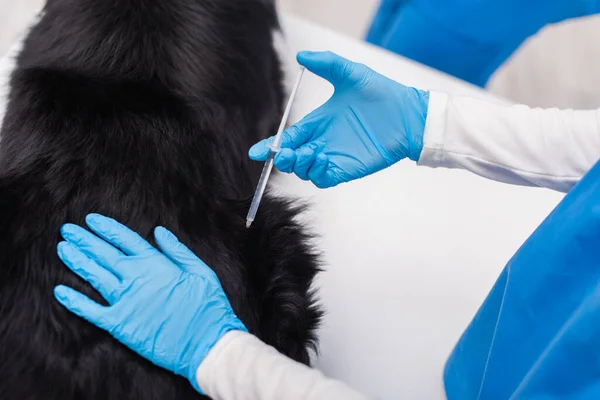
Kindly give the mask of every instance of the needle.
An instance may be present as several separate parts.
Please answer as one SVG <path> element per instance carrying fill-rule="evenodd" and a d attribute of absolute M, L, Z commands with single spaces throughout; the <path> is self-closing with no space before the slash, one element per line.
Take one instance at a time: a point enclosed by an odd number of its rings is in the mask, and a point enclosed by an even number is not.
<path fill-rule="evenodd" d="M 282 133 L 285 129 L 290 112 L 303 76 L 305 69 L 306 68 L 302 67 L 294 86 L 290 96 L 282 119 L 277 133 L 273 142 L 270 148 L 271 150 L 263 168 L 259 182 L 256 189 L 246 221 L 246 228 L 249 228 L 254 220 L 259 206 L 265 191 L 273 166 L 275 155 L 281 150 L 280 146 Z"/>

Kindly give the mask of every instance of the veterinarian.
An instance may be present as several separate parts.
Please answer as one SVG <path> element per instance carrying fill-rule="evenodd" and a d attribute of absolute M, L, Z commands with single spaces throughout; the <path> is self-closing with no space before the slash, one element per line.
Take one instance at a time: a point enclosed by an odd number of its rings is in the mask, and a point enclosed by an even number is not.
<path fill-rule="evenodd" d="M 597 161 L 600 154 L 600 111 L 545 110 L 519 106 L 503 106 L 480 100 L 406 87 L 332 53 L 302 53 L 298 55 L 299 64 L 332 83 L 336 91 L 330 100 L 286 131 L 280 152 L 275 159 L 276 167 L 325 188 L 373 174 L 406 158 L 429 167 L 462 168 L 492 179 L 515 184 L 541 186 L 568 192 Z M 187 378 L 196 390 L 215 399 L 364 399 L 363 394 L 287 358 L 248 333 L 243 323 L 236 317 L 215 273 L 163 227 L 155 228 L 156 249 L 138 235 L 110 218 L 92 214 L 86 220 L 93 233 L 69 223 L 61 231 L 64 241 L 58 245 L 58 255 L 71 270 L 90 283 L 110 304 L 106 307 L 65 286 L 55 287 L 55 296 L 66 308 L 112 334 L 115 338 L 155 364 Z M 541 276 L 561 256 L 550 252 L 565 247 L 577 250 L 569 256 L 569 269 L 581 263 L 589 266 L 588 248 L 578 240 L 568 247 L 569 237 L 578 237 L 578 226 L 572 217 L 574 209 L 586 214 L 585 221 L 597 221 L 596 207 L 583 208 L 580 199 L 600 192 L 599 171 L 574 191 L 578 197 L 567 196 L 565 219 L 555 215 L 546 229 L 537 234 L 535 245 L 526 246 L 513 261 L 513 281 L 520 265 L 531 263 L 540 254 L 548 255 L 538 272 Z M 481 44 L 471 52 L 457 37 L 449 36 L 464 55 L 457 58 L 457 67 L 467 68 L 474 59 L 477 72 L 471 80 L 482 84 L 490 70 L 527 36 L 544 25 L 519 1 L 523 16 L 510 14 L 518 22 L 504 30 L 481 19 L 470 25 L 458 18 L 455 26 L 489 29 L 493 44 L 499 30 L 516 36 L 502 46 Z M 579 346 L 579 351 L 556 351 L 556 336 L 551 337 L 553 345 L 543 349 L 547 362 L 541 362 L 521 393 L 548 393 L 548 384 L 585 378 L 588 367 L 582 369 L 568 357 L 574 353 L 587 355 L 594 346 Z M 492 381 L 502 386 L 489 388 L 472 376 L 481 352 L 468 356 L 469 349 L 489 350 L 463 344 L 458 360 L 451 358 L 450 367 L 465 364 L 463 369 L 473 373 L 445 379 L 447 390 L 480 393 L 502 393 L 510 377 Z M 554 308 L 534 324 L 512 323 L 511 317 L 522 317 L 520 303 L 503 302 L 504 320 L 524 337 L 532 332 L 547 332 L 549 314 L 554 320 L 564 309 Z M 251 158 L 262 161 L 269 155 L 268 139 L 250 149 Z M 565 281 L 570 271 L 562 271 L 560 286 L 572 286 L 574 294 L 592 292 L 580 289 L 581 280 Z M 543 20 L 560 20 L 553 12 L 568 10 L 566 6 L 548 9 Z M 561 16 L 588 10 L 582 2 L 570 1 L 574 8 Z M 530 287 L 517 288 L 511 287 L 522 298 L 533 295 Z M 525 358 L 534 346 L 530 345 L 512 356 Z M 548 303 L 546 297 L 540 295 L 536 310 Z M 488 59 L 479 65 L 477 55 L 484 54 Z M 495 319 L 486 314 L 481 317 L 495 324 Z M 587 343 L 579 335 L 573 343 Z M 451 398 L 472 398 L 458 393 Z M 529 18 L 531 25 L 526 29 L 521 27 Z M 586 282 L 595 282 L 586 271 Z M 480 344 L 481 333 L 477 333 L 475 343 Z M 527 314 L 535 314 L 530 303 Z M 576 318 L 565 312 L 569 322 Z M 562 235 L 555 235 L 557 223 Z M 556 384 L 558 394 L 565 388 Z M 568 371 L 555 366 L 568 365 Z M 451 12 L 449 4 L 441 9 Z M 575 316 L 581 322 L 581 312 Z M 551 380 L 538 377 L 553 376 Z"/>
<path fill-rule="evenodd" d="M 300 63 L 335 86 L 335 94 L 321 107 L 287 130 L 275 164 L 281 171 L 292 172 L 322 188 L 365 177 L 406 158 L 427 166 L 463 168 L 492 179 L 519 184 L 543 186 L 566 192 L 573 187 L 598 159 L 600 154 L 600 115 L 598 111 L 566 111 L 533 109 L 523 106 L 502 106 L 483 101 L 405 87 L 376 73 L 363 65 L 353 63 L 332 53 L 303 52 L 297 56 Z M 164 228 L 155 229 L 156 249 L 138 235 L 112 219 L 98 215 L 89 215 L 86 223 L 95 234 L 69 223 L 61 231 L 64 241 L 58 245 L 58 254 L 67 266 L 97 289 L 110 305 L 106 307 L 65 286 L 55 287 L 55 297 L 68 309 L 109 332 L 117 339 L 155 364 L 187 378 L 196 390 L 217 399 L 360 399 L 365 397 L 343 384 L 327 378 L 317 371 L 288 359 L 250 334 L 235 314 L 214 272 Z M 571 237 L 579 238 L 578 230 L 562 228 L 558 237 L 551 229 L 542 244 L 556 250 Z M 268 139 L 255 145 L 249 152 L 253 159 L 264 160 L 268 153 Z M 586 252 L 586 247 L 576 240 L 570 248 L 577 249 L 577 254 L 569 258 L 572 267 Z M 451 379 L 460 391 L 479 386 L 479 382 L 464 384 L 470 376 Z M 460 358 L 454 365 L 466 362 L 468 371 L 478 357 Z M 579 371 L 577 375 L 561 372 L 560 377 L 586 376 L 570 362 L 570 370 Z M 547 324 L 541 322 L 529 327 L 526 333 L 545 328 Z M 546 268 L 559 258 L 559 254 L 545 261 Z M 596 221 L 600 217 L 586 216 L 585 221 Z M 580 210 L 585 210 L 580 202 L 572 203 Z M 578 221 L 570 213 L 566 221 Z M 543 254 L 535 246 L 532 254 Z M 531 257 L 524 256 L 525 262 L 531 264 Z"/>
<path fill-rule="evenodd" d="M 600 2 L 592 0 L 395 0 L 382 0 L 367 36 L 367 41 L 480 86 L 484 86 L 497 68 L 528 38 L 547 25 L 560 22 L 569 19 L 588 16 L 600 12 Z"/>
<path fill-rule="evenodd" d="M 503 106 L 484 101 L 409 88 L 377 74 L 364 65 L 356 64 L 329 52 L 319 53 L 303 52 L 298 55 L 298 62 L 335 85 L 335 94 L 326 103 L 285 132 L 280 153 L 275 157 L 275 165 L 282 171 L 291 172 L 324 188 L 368 176 L 406 158 L 427 166 L 463 168 L 492 179 L 517 184 L 542 186 L 566 192 L 596 163 L 600 154 L 600 111 L 566 111 L 533 109 L 523 106 Z M 235 314 L 214 272 L 164 228 L 155 229 L 156 249 L 138 235 L 114 220 L 98 215 L 89 215 L 86 223 L 95 234 L 69 223 L 62 228 L 63 241 L 58 246 L 58 254 L 67 266 L 97 289 L 111 306 L 104 307 L 66 286 L 55 287 L 55 296 L 66 308 L 111 333 L 114 337 L 155 364 L 187 378 L 196 390 L 217 399 L 360 399 L 365 397 L 343 384 L 327 378 L 317 371 L 288 359 L 250 334 Z M 550 230 L 542 244 L 558 250 L 571 232 L 563 227 L 558 237 Z M 255 145 L 249 152 L 254 160 L 264 160 L 269 152 L 268 139 Z M 585 253 L 586 247 L 576 241 L 572 246 L 578 255 L 568 258 L 572 264 Z M 479 387 L 478 382 L 467 385 L 459 383 L 468 378 L 462 376 L 452 380 L 460 389 Z M 529 326 L 529 332 L 546 328 L 546 323 Z M 462 371 L 468 370 L 476 357 L 454 363 L 468 362 Z M 559 259 L 559 255 L 545 262 L 546 268 Z M 596 221 L 598 217 L 591 216 L 585 220 Z M 579 237 L 575 228 L 571 237 Z M 570 362 L 570 369 L 580 371 Z M 532 254 L 544 253 L 538 248 Z"/>

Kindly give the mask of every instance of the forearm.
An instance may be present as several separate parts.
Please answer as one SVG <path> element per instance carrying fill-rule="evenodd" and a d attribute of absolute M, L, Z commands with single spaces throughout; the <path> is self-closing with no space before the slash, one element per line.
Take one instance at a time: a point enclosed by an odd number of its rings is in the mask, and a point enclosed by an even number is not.
<path fill-rule="evenodd" d="M 533 109 L 526 106 L 503 106 L 476 99 L 450 96 L 432 91 L 424 138 L 424 146 L 418 164 L 433 167 L 461 168 L 493 180 L 514 184 L 545 187 L 565 192 L 571 189 L 600 157 L 600 110 L 582 111 L 547 109 Z"/>
<path fill-rule="evenodd" d="M 338 381 L 326 378 L 322 373 L 290 360 L 248 333 L 240 332 L 229 332 L 213 348 L 198 369 L 196 376 L 199 385 L 206 394 L 216 400 L 273 400 L 277 399 L 298 400 L 335 400 L 339 399 L 350 400 L 362 400 L 366 398 Z"/>

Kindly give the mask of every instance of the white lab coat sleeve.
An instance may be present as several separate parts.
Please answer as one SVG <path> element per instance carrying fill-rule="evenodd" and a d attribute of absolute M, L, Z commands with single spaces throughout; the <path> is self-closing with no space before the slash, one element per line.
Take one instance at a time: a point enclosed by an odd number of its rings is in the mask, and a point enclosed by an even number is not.
<path fill-rule="evenodd" d="M 521 105 L 506 106 L 471 98 L 454 96 L 432 91 L 430 95 L 429 108 L 426 124 L 423 149 L 418 164 L 431 167 L 461 168 L 490 179 L 513 184 L 545 187 L 564 192 L 568 192 L 600 158 L 600 110 L 581 111 L 550 109 L 535 109 Z"/>
<path fill-rule="evenodd" d="M 342 383 L 326 377 L 320 372 L 289 359 L 251 334 L 239 331 L 233 331 L 227 333 L 211 350 L 198 369 L 196 376 L 199 387 L 210 397 L 215 400 L 277 400 L 281 399 L 292 400 L 365 400 L 365 397 Z"/>

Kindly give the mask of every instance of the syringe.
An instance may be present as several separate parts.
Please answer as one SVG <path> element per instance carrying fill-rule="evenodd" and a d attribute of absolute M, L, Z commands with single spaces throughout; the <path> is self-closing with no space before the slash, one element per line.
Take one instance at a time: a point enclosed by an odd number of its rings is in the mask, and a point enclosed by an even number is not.
<path fill-rule="evenodd" d="M 270 147 L 271 150 L 263 168 L 260 179 L 253 198 L 246 222 L 246 228 L 249 228 L 254 220 L 260 203 L 264 194 L 273 166 L 275 156 L 280 150 L 282 132 L 284 131 L 291 109 L 303 76 L 305 69 L 306 68 L 302 67 L 294 86 L 286 106 L 285 111 L 278 130 L 274 140 Z"/>

